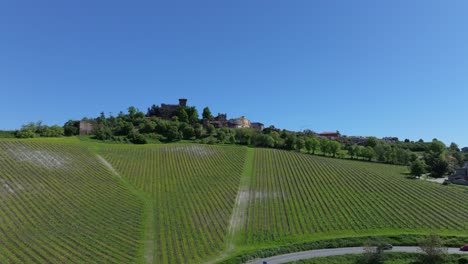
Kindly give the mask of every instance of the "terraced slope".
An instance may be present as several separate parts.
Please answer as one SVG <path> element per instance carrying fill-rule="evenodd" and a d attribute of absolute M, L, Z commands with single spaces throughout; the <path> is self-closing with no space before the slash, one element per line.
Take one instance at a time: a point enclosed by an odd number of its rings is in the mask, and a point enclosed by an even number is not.
<path fill-rule="evenodd" d="M 244 230 L 244 244 L 281 243 L 339 236 L 345 236 L 436 232 L 441 234 L 468 235 L 468 202 L 468 190 L 444 186 L 437 184 L 406 179 L 402 174 L 407 168 L 395 166 L 318 157 L 291 152 L 263 149 L 256 149 L 248 212 L 249 217 Z"/>
<path fill-rule="evenodd" d="M 139 257 L 142 244 L 142 201 L 137 198 L 99 162 L 95 155 L 81 145 L 58 140 L 45 141 L 41 140 L 0 140 L 0 263 L 140 263 Z"/>
<path fill-rule="evenodd" d="M 239 185 L 245 158 L 246 148 L 239 147 L 196 145 L 136 146 L 107 145 L 100 150 L 101 155 L 124 177 L 128 179 L 132 184 L 149 194 L 153 204 L 153 218 L 154 241 L 152 245 L 154 252 L 151 259 L 156 263 L 198 263 L 215 256 L 225 248 L 228 229 Z"/>

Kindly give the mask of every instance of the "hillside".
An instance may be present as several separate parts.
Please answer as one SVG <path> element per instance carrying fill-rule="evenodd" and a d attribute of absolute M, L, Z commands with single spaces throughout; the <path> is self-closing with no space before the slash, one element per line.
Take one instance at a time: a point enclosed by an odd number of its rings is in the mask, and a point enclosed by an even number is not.
<path fill-rule="evenodd" d="M 1 235 L 0 263 L 133 263 L 138 261 L 138 251 L 141 245 L 141 228 L 143 203 L 96 159 L 94 154 L 85 147 L 77 143 L 61 140 L 0 140 L 0 231 Z"/>
<path fill-rule="evenodd" d="M 315 240 L 374 235 L 424 234 L 435 232 L 444 235 L 468 236 L 467 226 L 468 204 L 460 202 L 468 200 L 468 191 L 465 187 L 447 186 L 405 178 L 406 167 L 323 157 L 276 149 L 255 149 L 237 146 L 186 144 L 150 144 L 141 146 L 125 144 L 106 144 L 69 138 L 63 139 L 0 140 L 0 198 L 2 206 L 0 213 L 0 231 L 2 235 L 0 262 L 25 263 L 95 262 L 102 263 L 215 263 L 219 260 L 259 249 Z"/>

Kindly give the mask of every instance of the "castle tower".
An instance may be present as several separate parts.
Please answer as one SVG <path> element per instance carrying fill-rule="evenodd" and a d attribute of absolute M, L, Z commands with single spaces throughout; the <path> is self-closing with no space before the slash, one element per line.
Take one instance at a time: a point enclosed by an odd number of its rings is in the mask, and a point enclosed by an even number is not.
<path fill-rule="evenodd" d="M 179 106 L 184 107 L 186 107 L 187 101 L 187 99 L 185 99 L 181 98 L 180 100 L 179 98 Z"/>

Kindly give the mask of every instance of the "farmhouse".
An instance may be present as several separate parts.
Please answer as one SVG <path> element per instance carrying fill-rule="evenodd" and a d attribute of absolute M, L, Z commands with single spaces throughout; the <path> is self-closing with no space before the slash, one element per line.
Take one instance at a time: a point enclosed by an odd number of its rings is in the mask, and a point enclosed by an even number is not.
<path fill-rule="evenodd" d="M 456 169 L 454 174 L 450 176 L 449 176 L 448 180 L 453 183 L 455 184 L 468 185 L 468 161 L 463 168 Z"/>
<path fill-rule="evenodd" d="M 341 133 L 340 135 L 339 131 L 335 131 L 337 132 L 323 132 L 318 134 L 319 137 L 326 138 L 331 140 L 335 140 L 340 138 L 341 137 Z"/>
<path fill-rule="evenodd" d="M 79 134 L 82 135 L 89 135 L 93 133 L 94 131 L 94 122 L 93 122 L 89 120 L 81 120 L 83 121 L 79 121 Z"/>

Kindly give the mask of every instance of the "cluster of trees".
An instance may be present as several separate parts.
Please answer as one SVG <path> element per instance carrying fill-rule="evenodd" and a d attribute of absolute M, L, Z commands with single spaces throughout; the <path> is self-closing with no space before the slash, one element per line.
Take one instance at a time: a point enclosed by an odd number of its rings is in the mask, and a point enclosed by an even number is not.
<path fill-rule="evenodd" d="M 416 176 L 420 176 L 425 173 L 429 172 L 432 177 L 443 177 L 447 173 L 453 170 L 458 167 L 462 167 L 464 164 L 465 157 L 460 151 L 457 144 L 453 143 L 447 148 L 443 142 L 434 139 L 428 146 L 428 150 L 423 154 L 423 156 L 413 161 L 410 165 L 410 171 L 412 175 Z"/>
<path fill-rule="evenodd" d="M 15 131 L 15 136 L 18 138 L 24 138 L 45 137 L 59 137 L 64 135 L 64 131 L 63 127 L 56 125 L 51 126 L 43 125 L 41 121 L 34 123 L 30 123 L 22 126 L 20 130 Z"/>

